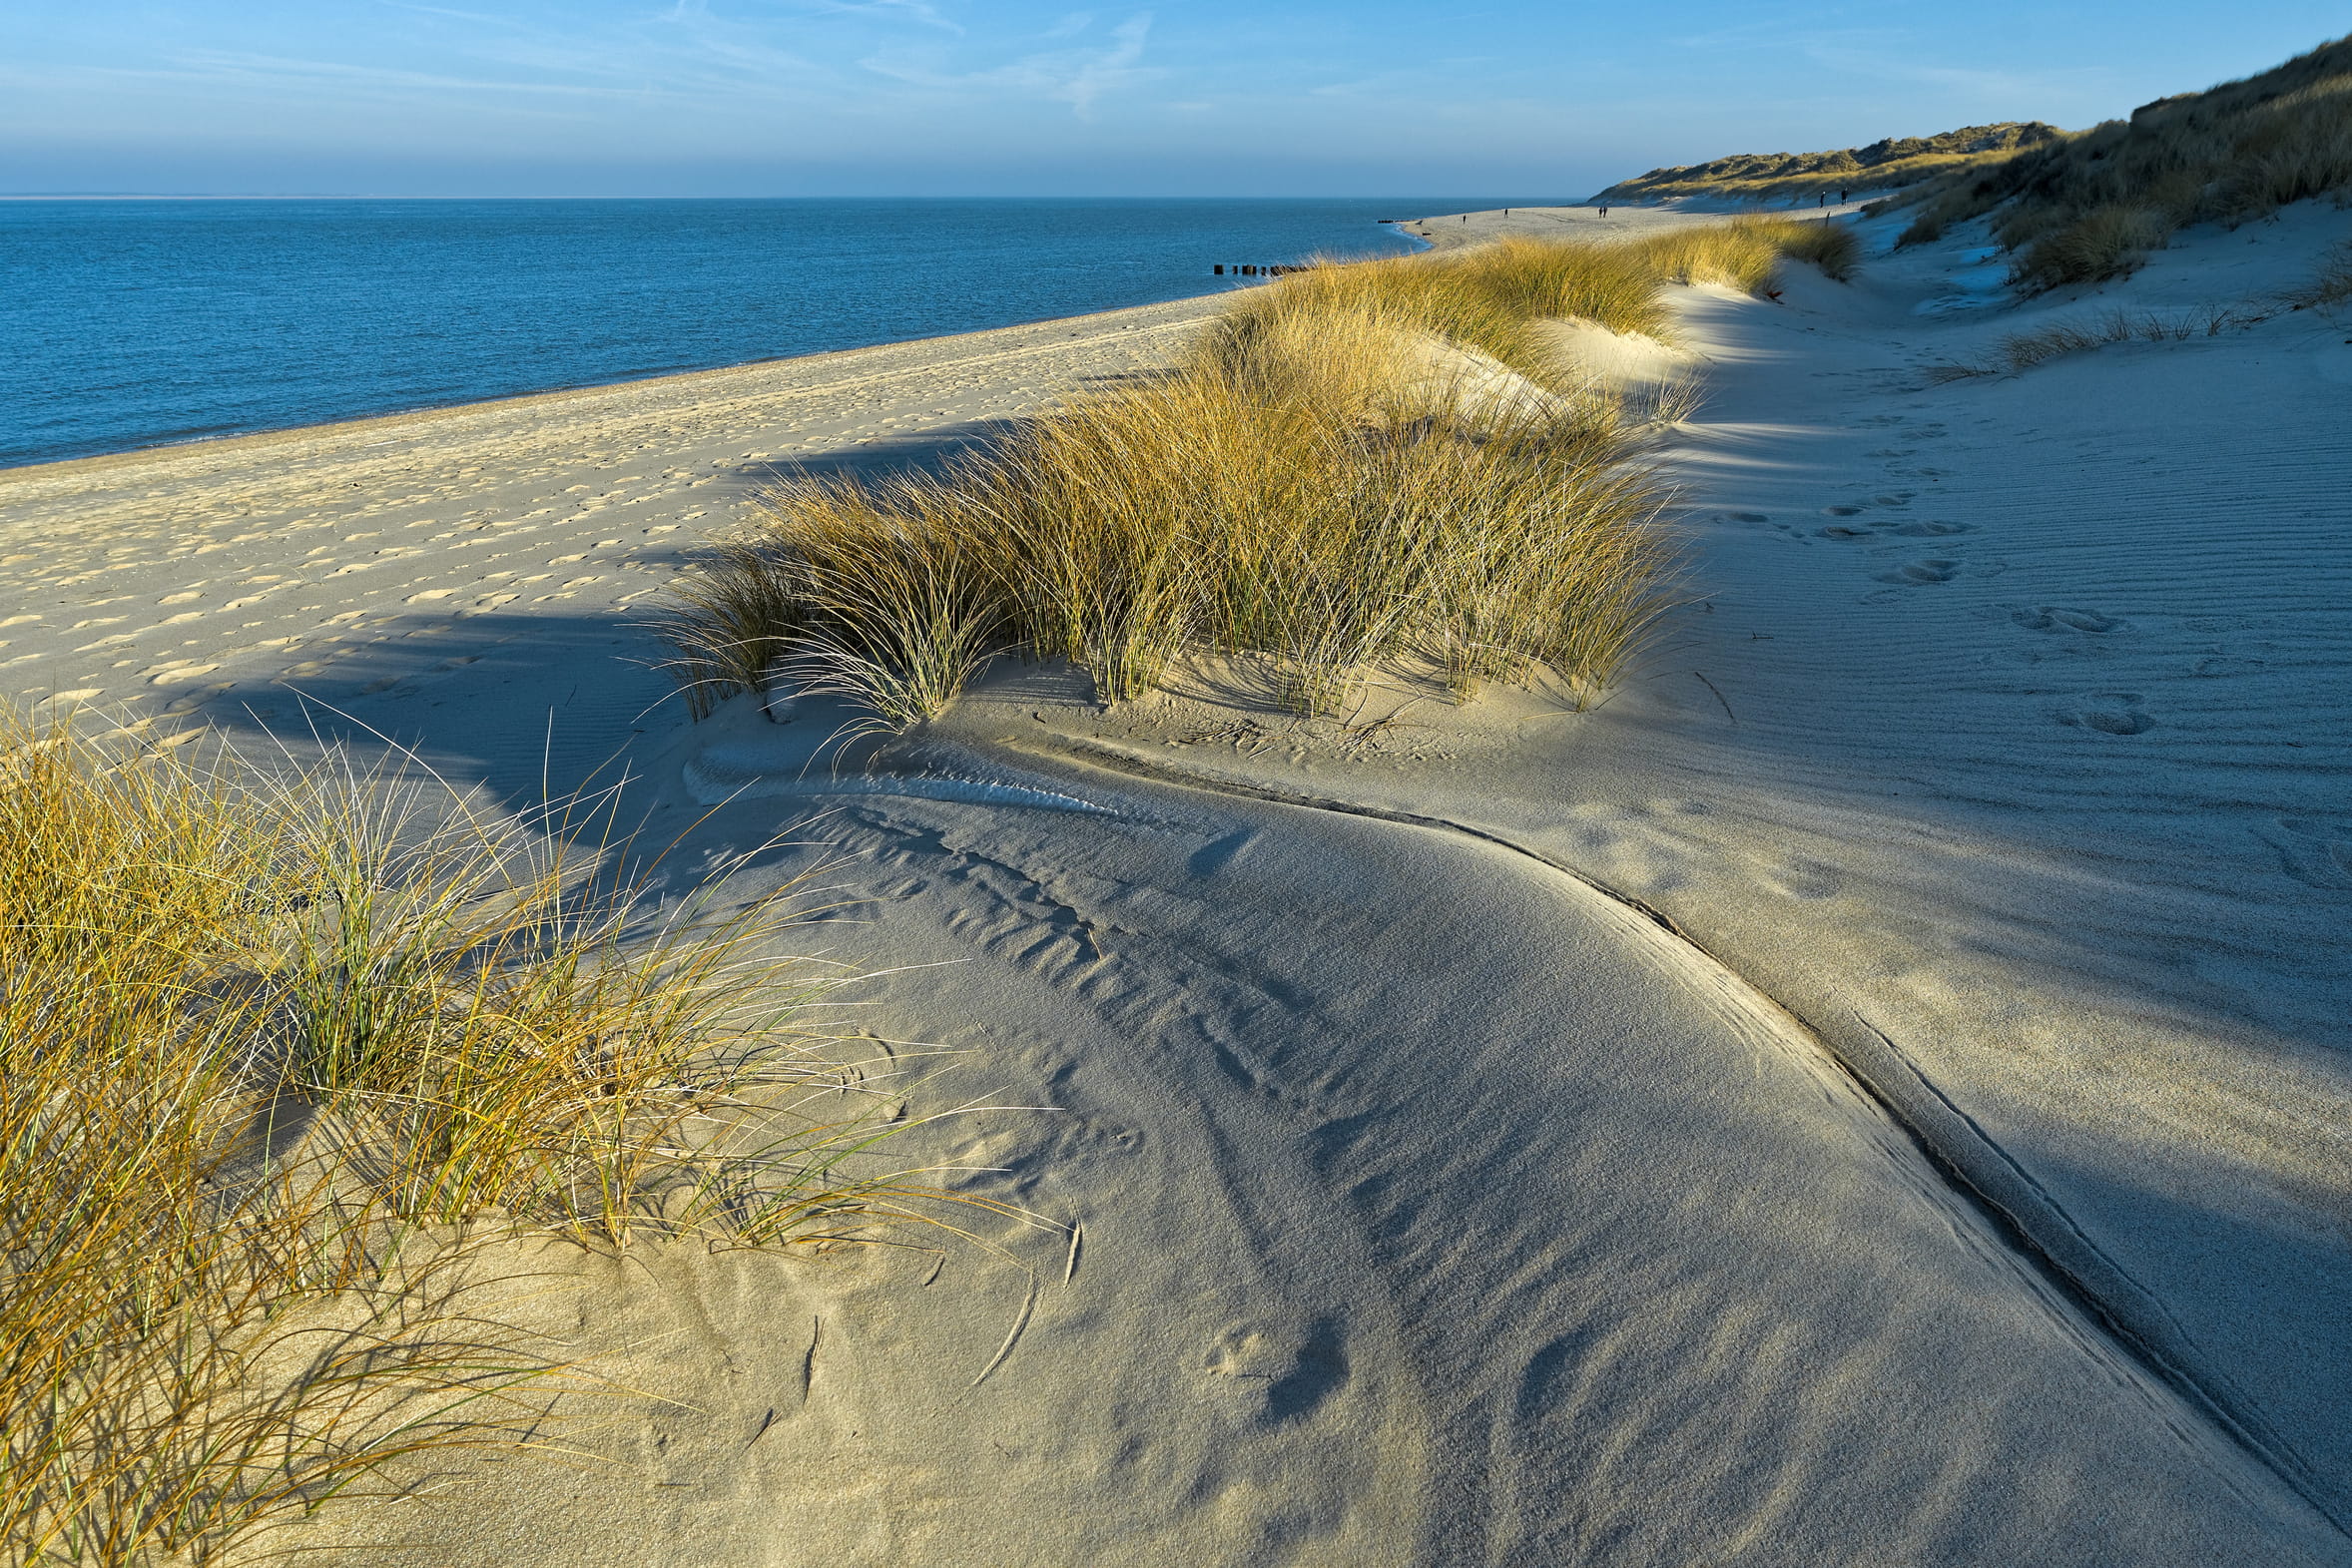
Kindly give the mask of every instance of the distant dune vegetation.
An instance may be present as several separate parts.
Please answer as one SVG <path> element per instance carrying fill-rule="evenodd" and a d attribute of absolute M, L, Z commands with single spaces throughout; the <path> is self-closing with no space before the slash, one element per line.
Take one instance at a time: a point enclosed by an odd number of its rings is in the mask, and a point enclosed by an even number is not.
<path fill-rule="evenodd" d="M 2151 102 L 2129 116 L 2012 155 L 1987 168 L 1956 172 L 1904 194 L 1900 202 L 1920 209 L 1902 242 L 1931 243 L 1953 225 L 1992 214 L 1992 239 L 2017 254 L 2015 281 L 2038 289 L 2125 275 L 2178 229 L 2200 222 L 2244 223 L 2306 198 L 2352 192 L 2352 35 L 2329 43 L 2257 76 Z"/>
<path fill-rule="evenodd" d="M 2039 122 L 1972 127 L 1928 138 L 1888 139 L 1857 150 L 1798 155 L 1739 155 L 1692 166 L 1656 170 L 1600 192 L 1593 200 L 1641 201 L 1686 196 L 1772 200 L 1851 190 L 1883 195 L 1871 212 L 1916 208 L 1901 244 L 1933 243 L 1954 225 L 1990 216 L 1990 238 L 2016 256 L 2011 281 L 2033 291 L 2126 275 L 2181 228 L 2200 222 L 2242 223 L 2311 197 L 2352 192 L 2352 37 L 2347 35 L 2251 78 L 2150 101 L 2124 119 L 2069 133 Z"/>
<path fill-rule="evenodd" d="M 1736 154 L 1700 164 L 1656 169 L 1597 194 L 1593 200 L 1639 201 L 1688 196 L 1747 197 L 1761 202 L 1781 198 L 1809 198 L 1827 192 L 1858 190 L 1881 193 L 1954 173 L 1999 163 L 2024 150 L 2062 141 L 2067 134 L 2042 122 L 2004 123 L 1962 128 L 1933 136 L 1884 139 L 1863 148 L 1799 154 Z"/>

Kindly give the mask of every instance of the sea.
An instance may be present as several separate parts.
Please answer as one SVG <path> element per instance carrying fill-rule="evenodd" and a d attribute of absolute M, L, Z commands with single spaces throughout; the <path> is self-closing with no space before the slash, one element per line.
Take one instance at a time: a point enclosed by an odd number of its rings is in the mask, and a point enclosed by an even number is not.
<path fill-rule="evenodd" d="M 1238 284 L 1213 267 L 1402 253 L 1420 244 L 1379 221 L 1558 202 L 1558 198 L 1421 197 L 1372 199 L 1028 200 L 0 200 L 0 468 L 957 332 L 1195 295 Z"/>

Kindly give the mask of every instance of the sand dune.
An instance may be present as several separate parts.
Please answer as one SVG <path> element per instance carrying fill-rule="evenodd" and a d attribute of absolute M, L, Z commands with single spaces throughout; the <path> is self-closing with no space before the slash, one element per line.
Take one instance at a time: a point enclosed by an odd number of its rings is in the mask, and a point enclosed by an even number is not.
<path fill-rule="evenodd" d="M 922 737 L 821 758 L 840 713 L 812 701 L 775 726 L 742 700 L 689 727 L 621 613 L 790 441 L 825 464 L 889 431 L 954 438 L 1074 377 L 1147 369 L 1207 303 L 543 400 L 0 476 L 17 682 L 251 729 L 297 716 L 275 673 L 516 794 L 622 752 L 688 866 L 796 829 L 736 885 L 743 896 L 820 860 L 854 903 L 808 941 L 873 971 L 859 1023 L 967 1052 L 916 1109 L 978 1096 L 1029 1107 L 940 1124 L 934 1150 L 1065 1229 L 991 1232 L 1000 1247 L 788 1260 L 676 1250 L 610 1261 L 553 1253 L 532 1311 L 640 1393 L 600 1403 L 581 1467 L 486 1461 L 422 1483 L 429 1497 L 326 1515 L 292 1545 L 407 1544 L 435 1563 L 887 1564 L 2274 1564 L 2352 1560 L 2344 1120 L 2347 691 L 2346 323 L 2293 313 L 2214 339 L 2112 348 L 2005 379 L 1929 388 L 1925 367 L 2081 301 L 1939 310 L 1975 258 L 1962 245 L 1874 260 L 1857 285 L 1795 278 L 1779 304 L 1693 288 L 1677 304 L 1712 397 L 1676 440 L 1694 589 L 1634 678 L 1592 713 L 1508 691 L 1459 710 L 1400 677 L 1327 722 L 1271 714 L 1228 669 L 1105 715 L 1064 671 L 1003 668 Z M 2276 226 L 2195 238 L 2106 298 L 2166 304 L 2277 287 L 2352 220 L 2297 210 Z"/>

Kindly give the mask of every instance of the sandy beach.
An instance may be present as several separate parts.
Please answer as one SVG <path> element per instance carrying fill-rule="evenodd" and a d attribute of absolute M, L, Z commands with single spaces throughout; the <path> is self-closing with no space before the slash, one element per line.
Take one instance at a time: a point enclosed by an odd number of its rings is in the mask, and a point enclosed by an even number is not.
<path fill-rule="evenodd" d="M 1540 207 L 1426 217 L 1401 224 L 1397 227 L 1441 250 L 1511 237 L 1558 241 L 1625 239 L 1720 221 L 1726 217 L 1762 210 L 1757 204 L 1724 199 L 1680 198 L 1650 205 Z M 1851 219 L 1864 204 L 1859 201 L 1836 205 L 1770 209 L 1772 217 Z"/>
<path fill-rule="evenodd" d="M 569 674 L 556 772 L 611 755 L 669 683 L 612 655 L 627 642 L 622 609 L 655 593 L 686 547 L 726 520 L 749 488 L 798 463 L 821 469 L 917 444 L 966 440 L 1091 376 L 1122 375 L 1160 363 L 1177 335 L 1216 306 L 1210 298 L 939 339 L 0 472 L 1 586 L 0 670 L 24 699 L 73 703 L 134 720 L 215 711 L 264 723 L 293 718 L 294 689 L 409 739 L 439 740 L 422 716 L 452 702 L 474 706 L 485 674 L 501 689 Z M 595 651 L 595 677 L 581 682 L 577 658 Z M 435 688 L 464 670 L 463 696 Z"/>
<path fill-rule="evenodd" d="M 987 1244 L 787 1257 L 650 1246 L 615 1260 L 546 1247 L 531 1320 L 616 1381 L 559 1460 L 482 1457 L 412 1478 L 419 1498 L 350 1506 L 269 1544 L 455 1565 L 1084 1565 L 2313 1564 L 2352 1561 L 2352 1142 L 2347 1142 L 2352 639 L 2341 590 L 2352 570 L 2352 319 L 2311 311 L 1940 385 L 1931 372 L 2021 327 L 2116 306 L 2180 312 L 2266 300 L 2352 232 L 2352 214 L 2308 202 L 2242 231 L 2193 230 L 2129 281 L 2010 306 L 1982 238 L 1890 252 L 1897 220 L 1869 220 L 1856 282 L 1791 267 L 1775 300 L 1706 285 L 1669 290 L 1706 402 L 1667 441 L 1688 588 L 1627 681 L 1583 712 L 1558 691 L 1496 691 L 1461 707 L 1378 682 L 1337 719 L 1279 714 L 1206 667 L 1107 712 L 1066 669 L 1001 666 L 935 724 L 828 765 L 842 710 L 811 698 L 778 726 L 741 698 L 692 725 L 641 622 L 689 551 L 781 469 L 882 471 L 981 437 L 1073 390 L 1163 368 L 1220 297 L 652 381 L 0 472 L 0 667 L 22 698 L 104 715 L 151 736 L 377 735 L 515 802 L 627 770 L 636 809 L 687 868 L 787 837 L 730 880 L 739 900 L 815 866 L 844 902 L 808 946 L 861 969 L 860 1027 L 961 1053 L 909 1106 L 1002 1105 L 916 1133 L 921 1149 L 1062 1229 L 981 1224 Z M 1405 225 L 1437 246 L 1717 220 L 1685 211 L 1526 209 Z"/>

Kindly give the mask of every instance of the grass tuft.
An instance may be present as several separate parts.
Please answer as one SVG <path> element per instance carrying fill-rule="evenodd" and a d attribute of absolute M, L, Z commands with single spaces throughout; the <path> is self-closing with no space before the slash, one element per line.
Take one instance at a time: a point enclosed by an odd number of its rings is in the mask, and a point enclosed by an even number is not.
<path fill-rule="evenodd" d="M 2321 308 L 2352 299 L 2352 242 L 2343 242 L 2331 249 L 2322 260 L 2311 280 L 2285 291 L 2283 301 L 2293 309 Z"/>
<path fill-rule="evenodd" d="M 2173 227 L 2163 214 L 2145 207 L 2117 203 L 2094 207 L 2029 244 L 2011 268 L 2010 282 L 2037 291 L 2076 281 L 2125 277 L 2144 263 L 2148 252 L 2162 247 Z"/>
<path fill-rule="evenodd" d="M 875 1164 L 890 1107 L 797 1019 L 827 979 L 778 952 L 794 906 L 774 897 L 725 915 L 701 902 L 660 904 L 650 883 L 608 869 L 631 854 L 595 802 L 571 802 L 527 823 L 487 819 L 466 801 L 336 758 L 291 777 L 114 748 L 0 708 L 0 1556 L 18 1565 L 208 1561 L 423 1452 L 480 1445 L 527 1449 L 566 1368 L 478 1303 L 496 1294 L 491 1243 L 525 1233 L 615 1249 L 648 1234 L 763 1247 L 855 1238 L 943 1198 L 914 1176 Z"/>
<path fill-rule="evenodd" d="M 695 709 L 782 677 L 857 700 L 887 729 L 933 717 L 991 656 L 1063 659 L 1087 671 L 1106 703 L 1138 696 L 1187 650 L 1264 661 L 1281 702 L 1308 713 L 1333 711 L 1363 667 L 1399 660 L 1433 660 L 1461 694 L 1548 667 L 1586 691 L 1611 683 L 1666 600 L 1673 552 L 1658 519 L 1666 494 L 1641 457 L 1652 429 L 1687 408 L 1687 387 L 1662 386 L 1640 400 L 1602 390 L 1562 353 L 1548 324 L 1570 316 L 1625 334 L 1666 335 L 1662 281 L 1716 281 L 1764 292 L 1792 255 L 1842 277 L 1855 263 L 1854 239 L 1842 226 L 1752 219 L 1607 245 L 1513 241 L 1436 256 L 1314 266 L 1242 294 L 1167 377 L 1082 398 L 932 472 L 873 483 L 806 479 L 771 490 L 751 523 L 691 570 L 664 626 Z"/>
<path fill-rule="evenodd" d="M 2234 306 L 2214 305 L 2184 310 L 2128 310 L 2118 307 L 2102 314 L 2053 322 L 2031 330 L 2007 334 L 1987 359 L 1935 365 L 1926 374 L 1930 384 L 2021 373 L 2052 359 L 2129 341 L 2164 342 L 2216 336 L 2257 324 L 2267 316 Z"/>

